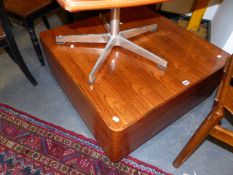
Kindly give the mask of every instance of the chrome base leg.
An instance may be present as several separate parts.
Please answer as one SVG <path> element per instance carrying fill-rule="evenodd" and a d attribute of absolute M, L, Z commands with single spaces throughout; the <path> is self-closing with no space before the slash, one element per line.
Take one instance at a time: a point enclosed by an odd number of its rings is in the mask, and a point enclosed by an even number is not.
<path fill-rule="evenodd" d="M 126 38 L 130 38 L 138 35 L 143 34 L 150 31 L 151 32 L 155 32 L 157 29 L 157 24 L 151 24 L 153 25 L 149 25 L 140 27 L 127 30 L 119 32 L 122 37 Z"/>
<path fill-rule="evenodd" d="M 114 47 L 115 45 L 114 40 L 116 39 L 112 37 L 111 37 L 106 46 L 102 52 L 100 56 L 94 66 L 89 75 L 88 80 L 89 84 L 94 84 L 95 80 L 96 79 L 94 75 L 95 73 L 96 72 L 97 72 L 105 60 L 110 52 L 113 46 Z"/>
<path fill-rule="evenodd" d="M 158 63 L 158 67 L 160 67 L 164 69 L 166 69 L 167 65 L 167 61 L 166 61 L 160 57 L 147 50 L 132 42 L 122 37 L 120 37 L 120 46 L 124 48 L 141 56 L 151 61 L 156 63 L 157 65 Z"/>
<path fill-rule="evenodd" d="M 143 57 L 157 64 L 159 68 L 164 69 L 166 69 L 168 64 L 167 61 L 151 52 L 147 50 L 128 40 L 128 38 L 134 37 L 141 34 L 148 32 L 153 32 L 157 30 L 157 24 L 154 24 L 136 28 L 123 31 L 119 32 L 119 27 L 120 9 L 112 9 L 111 12 L 111 23 L 109 24 L 106 19 L 103 15 L 100 15 L 100 19 L 103 21 L 105 29 L 109 32 L 105 34 L 94 34 L 74 35 L 58 36 L 56 37 L 56 41 L 58 44 L 62 44 L 68 42 L 94 43 L 107 43 L 106 46 L 92 69 L 89 75 L 88 80 L 89 84 L 93 84 L 95 81 L 95 74 L 100 68 L 103 63 L 114 46 L 118 46 L 122 47 Z"/>
<path fill-rule="evenodd" d="M 107 43 L 109 40 L 111 36 L 110 34 L 85 34 L 83 35 L 69 35 L 61 36 L 63 35 L 56 36 L 56 43 L 59 44 L 63 44 L 67 42 L 71 42 L 88 43 Z"/>

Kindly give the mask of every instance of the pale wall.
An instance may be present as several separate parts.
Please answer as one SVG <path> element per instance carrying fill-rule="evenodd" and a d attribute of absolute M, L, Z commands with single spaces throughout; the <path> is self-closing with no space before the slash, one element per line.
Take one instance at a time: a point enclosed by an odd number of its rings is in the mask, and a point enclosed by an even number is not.
<path fill-rule="evenodd" d="M 211 26 L 211 42 L 221 48 L 227 49 L 228 52 L 232 53 L 233 51 L 233 39 L 232 35 L 233 31 L 233 0 L 224 0 L 223 3 L 220 4 L 218 9 L 213 18 Z"/>

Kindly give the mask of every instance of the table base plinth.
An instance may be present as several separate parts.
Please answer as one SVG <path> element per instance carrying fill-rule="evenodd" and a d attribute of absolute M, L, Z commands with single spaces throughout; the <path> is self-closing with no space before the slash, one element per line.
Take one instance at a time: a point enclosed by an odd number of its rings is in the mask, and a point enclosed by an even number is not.
<path fill-rule="evenodd" d="M 124 30 L 138 26 L 147 25 L 156 23 L 159 27 L 157 31 L 149 34 L 145 34 L 130 39 L 135 43 L 165 58 L 169 63 L 168 69 L 164 70 L 156 69 L 154 63 L 145 59 L 134 53 L 119 47 L 114 47 L 107 57 L 101 68 L 97 73 L 98 78 L 92 86 L 87 83 L 89 74 L 98 56 L 103 51 L 104 45 L 100 44 L 93 45 L 85 43 L 76 43 L 71 46 L 68 42 L 63 45 L 56 44 L 56 36 L 61 35 L 67 35 L 87 33 L 102 33 L 105 29 L 104 25 L 100 22 L 99 17 L 92 17 L 78 21 L 77 23 L 67 25 L 41 33 L 41 39 L 48 62 L 52 73 L 94 136 L 109 158 L 113 161 L 117 161 L 127 155 L 163 129 L 172 123 L 205 99 L 210 95 L 219 83 L 222 73 L 222 69 L 229 54 L 201 39 L 165 18 L 153 13 L 148 8 L 137 8 L 123 9 L 121 18 L 123 23 L 120 27 Z M 217 58 L 217 55 L 221 55 L 221 59 Z M 68 121 L 70 116 L 66 116 Z"/>

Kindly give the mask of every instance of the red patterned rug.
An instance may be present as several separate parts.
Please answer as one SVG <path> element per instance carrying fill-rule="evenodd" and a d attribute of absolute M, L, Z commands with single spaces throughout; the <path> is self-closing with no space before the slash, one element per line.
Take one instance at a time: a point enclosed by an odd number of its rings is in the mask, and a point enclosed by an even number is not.
<path fill-rule="evenodd" d="M 0 174 L 9 175 L 58 175 L 62 174 L 69 175 L 88 175 L 86 174 L 95 175 L 169 175 L 160 169 L 131 157 L 124 158 L 119 163 L 111 163 L 100 147 L 96 143 L 96 141 L 87 138 L 83 136 L 67 130 L 53 124 L 44 121 L 6 105 L 0 103 Z"/>

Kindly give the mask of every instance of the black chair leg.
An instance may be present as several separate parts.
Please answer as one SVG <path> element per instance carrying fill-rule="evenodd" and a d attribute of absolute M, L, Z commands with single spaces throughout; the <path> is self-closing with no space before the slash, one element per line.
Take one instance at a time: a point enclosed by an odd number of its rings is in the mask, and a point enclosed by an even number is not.
<path fill-rule="evenodd" d="M 29 70 L 24 61 L 22 56 L 21 55 L 14 38 L 13 32 L 12 32 L 10 24 L 5 11 L 3 2 L 4 1 L 0 0 L 0 18 L 1 22 L 6 38 L 7 42 L 5 46 L 6 51 L 8 52 L 10 56 L 14 61 L 19 66 L 21 70 L 25 75 L 30 82 L 35 86 L 38 84 L 37 82 L 32 75 Z"/>
<path fill-rule="evenodd" d="M 12 59 L 15 63 L 17 63 L 14 57 L 11 52 L 9 47 L 6 47 L 5 49 L 8 54 Z"/>
<path fill-rule="evenodd" d="M 25 25 L 26 28 L 29 34 L 35 50 L 41 64 L 43 67 L 45 64 L 44 59 L 42 53 L 38 39 L 36 35 L 33 22 L 28 20 L 26 24 Z"/>
<path fill-rule="evenodd" d="M 43 15 L 42 20 L 47 29 L 51 29 L 51 27 L 48 20 L 46 16 L 44 16 Z"/>
<path fill-rule="evenodd" d="M 10 48 L 10 47 L 5 48 L 9 55 L 20 68 L 23 73 L 24 73 L 27 78 L 32 84 L 34 86 L 38 85 L 37 81 L 35 80 L 25 63 L 18 49 L 13 46 L 13 47 Z"/>

